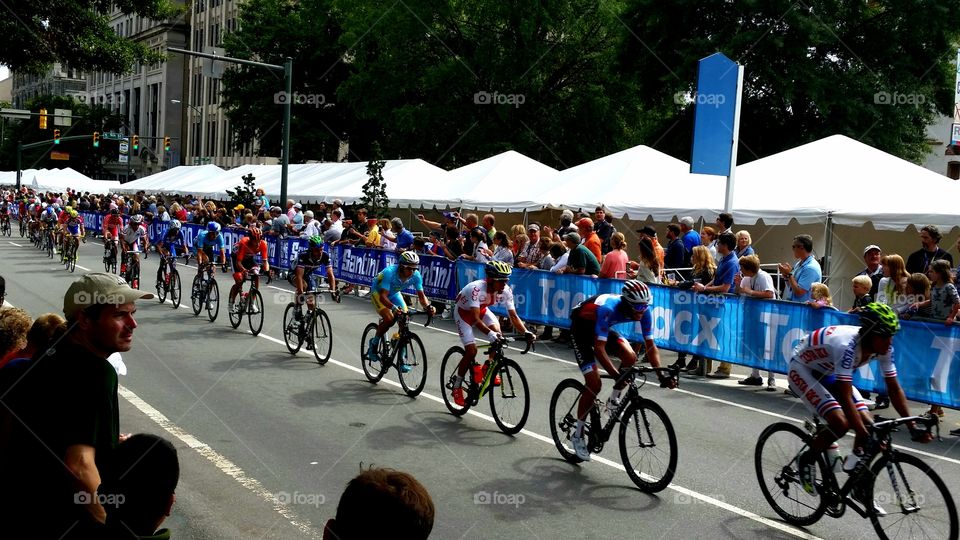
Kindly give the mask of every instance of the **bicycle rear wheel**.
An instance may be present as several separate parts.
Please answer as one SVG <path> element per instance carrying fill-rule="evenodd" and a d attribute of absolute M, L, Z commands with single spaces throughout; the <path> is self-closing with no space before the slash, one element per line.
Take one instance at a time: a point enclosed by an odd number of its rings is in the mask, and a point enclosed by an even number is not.
<path fill-rule="evenodd" d="M 630 405 L 622 417 L 619 432 L 621 458 L 628 475 L 640 490 L 651 493 L 659 492 L 666 488 L 672 480 L 676 471 L 678 456 L 677 440 L 672 424 L 664 410 L 656 403 L 647 399 L 642 399 Z"/>
<path fill-rule="evenodd" d="M 218 284 L 215 280 L 211 278 L 208 283 L 206 293 L 206 306 L 208 317 L 211 322 L 215 322 L 216 318 L 217 318 L 220 306 L 220 301 Z"/>
<path fill-rule="evenodd" d="M 570 439 L 576 426 L 579 401 L 586 388 L 583 383 L 574 379 L 565 379 L 559 383 L 552 395 L 550 404 L 549 415 L 551 434 L 556 447 L 563 458 L 570 463 L 579 463 L 583 460 L 577 456 Z M 589 441 L 591 437 L 591 417 L 588 413 L 583 432 L 587 438 L 588 447 L 592 446 Z"/>
<path fill-rule="evenodd" d="M 291 354 L 295 355 L 299 350 L 302 345 L 303 341 L 300 331 L 301 322 L 297 320 L 295 315 L 297 308 L 296 303 L 290 302 L 286 307 L 283 318 L 283 329 L 285 344 Z"/>
<path fill-rule="evenodd" d="M 530 397 L 528 384 L 524 374 L 519 365 L 514 360 L 504 359 L 499 364 L 496 375 L 501 375 L 501 386 L 488 389 L 492 415 L 497 425 L 505 434 L 513 435 L 521 431 L 528 417 L 530 405 Z"/>
<path fill-rule="evenodd" d="M 319 365 L 325 365 L 329 359 L 332 349 L 332 342 L 333 340 L 331 324 L 328 315 L 318 306 L 315 307 L 316 312 L 312 322 L 311 334 L 313 342 L 313 353 Z"/>
<path fill-rule="evenodd" d="M 954 500 L 943 480 L 922 460 L 912 455 L 894 452 L 891 459 L 885 456 L 880 458 L 871 469 L 871 476 L 867 480 L 872 499 L 886 511 L 887 515 L 880 516 L 872 506 L 866 510 L 880 540 L 895 539 L 933 538 L 958 539 L 958 516 Z"/>
<path fill-rule="evenodd" d="M 52 234 L 48 233 L 45 240 L 45 248 L 47 252 L 49 258 L 53 259 L 54 253 L 54 244 Z"/>
<path fill-rule="evenodd" d="M 262 329 L 264 318 L 264 311 L 263 298 L 258 289 L 254 288 L 250 292 L 247 299 L 247 312 L 248 324 L 253 335 L 257 336 Z"/>
<path fill-rule="evenodd" d="M 175 269 L 170 271 L 170 275 L 169 292 L 171 301 L 173 305 L 173 309 L 178 309 L 181 302 L 181 280 L 178 272 Z"/>
<path fill-rule="evenodd" d="M 814 494 L 808 494 L 801 485 L 797 460 L 801 452 L 807 449 L 811 438 L 809 434 L 796 425 L 784 423 L 776 423 L 767 427 L 761 434 L 758 440 L 755 452 L 755 466 L 761 490 L 765 498 L 777 514 L 789 523 L 801 526 L 807 526 L 817 522 L 823 515 L 827 506 L 827 499 L 821 495 L 823 473 L 825 466 L 822 456 L 818 458 L 815 468 L 816 485 L 817 489 Z"/>
<path fill-rule="evenodd" d="M 400 383 L 406 394 L 410 397 L 416 397 L 421 393 L 425 385 L 427 376 L 427 361 L 425 349 L 419 337 L 414 334 L 410 334 L 409 339 L 400 344 L 397 363 Z M 404 367 L 410 368 L 405 374 Z"/>
<path fill-rule="evenodd" d="M 195 316 L 199 316 L 204 307 L 204 302 L 206 289 L 201 275 L 196 275 L 192 283 L 191 294 L 192 309 Z"/>
<path fill-rule="evenodd" d="M 473 379 L 473 369 L 471 365 L 467 370 L 462 381 L 461 389 L 464 394 L 465 402 L 463 406 L 456 404 L 452 392 L 453 377 L 457 374 L 457 369 L 465 354 L 464 348 L 455 345 L 446 352 L 441 364 L 440 375 L 441 390 L 444 402 L 450 413 L 456 416 L 462 416 L 472 407 L 471 392 L 476 385 Z"/>
<path fill-rule="evenodd" d="M 361 362 L 365 375 L 370 382 L 375 384 L 380 381 L 386 372 L 389 359 L 383 357 L 382 353 L 384 349 L 382 345 L 387 338 L 383 335 L 378 345 L 380 355 L 378 363 L 368 359 L 368 354 L 369 340 L 376 335 L 378 325 L 375 323 L 369 323 L 364 331 L 361 340 Z"/>

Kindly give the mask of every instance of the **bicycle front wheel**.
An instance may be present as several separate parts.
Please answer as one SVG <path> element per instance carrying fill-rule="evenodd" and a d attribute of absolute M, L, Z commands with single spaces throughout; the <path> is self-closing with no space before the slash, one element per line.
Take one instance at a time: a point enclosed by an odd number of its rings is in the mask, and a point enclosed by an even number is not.
<path fill-rule="evenodd" d="M 383 336 L 378 344 L 378 361 L 374 361 L 369 358 L 369 342 L 376 334 L 378 325 L 375 323 L 369 323 L 364 331 L 361 340 L 361 362 L 363 370 L 368 380 L 372 383 L 377 383 L 381 380 L 385 373 L 387 368 L 387 358 L 382 358 L 382 343 L 387 337 Z"/>
<path fill-rule="evenodd" d="M 252 335 L 257 336 L 262 329 L 264 318 L 264 305 L 263 298 L 259 290 L 255 288 L 251 290 L 247 299 L 247 314 L 248 322 Z"/>
<path fill-rule="evenodd" d="M 421 393 L 425 385 L 427 377 L 427 361 L 425 349 L 419 337 L 414 334 L 410 334 L 409 339 L 402 343 L 398 352 L 398 363 L 399 381 L 406 394 L 410 397 L 416 397 Z"/>
<path fill-rule="evenodd" d="M 175 270 L 171 270 L 170 274 L 169 293 L 172 304 L 174 309 L 178 309 L 181 302 L 181 283 L 179 273 Z"/>
<path fill-rule="evenodd" d="M 249 299 L 245 300 L 240 296 L 234 300 L 236 301 L 232 307 L 228 305 L 228 317 L 230 325 L 235 329 L 239 327 L 244 313 L 248 308 L 246 304 Z M 236 304 L 237 301 L 244 305 L 242 311 Z M 242 288 L 241 290 L 241 296 L 242 294 Z"/>
<path fill-rule="evenodd" d="M 283 318 L 283 329 L 285 344 L 291 354 L 295 355 L 299 350 L 302 345 L 303 341 L 300 330 L 301 322 L 297 320 L 295 315 L 297 308 L 296 303 L 290 302 L 285 310 Z"/>
<path fill-rule="evenodd" d="M 215 321 L 218 315 L 220 304 L 219 290 L 217 282 L 211 278 L 208 283 L 206 291 L 206 306 L 208 317 L 211 322 Z"/>
<path fill-rule="evenodd" d="M 662 491 L 669 485 L 676 471 L 678 451 L 676 436 L 671 421 L 660 405 L 648 399 L 642 399 L 628 407 L 621 420 L 619 436 L 621 458 L 629 477 L 640 490 L 651 493 Z"/>
<path fill-rule="evenodd" d="M 583 461 L 577 456 L 570 440 L 576 426 L 579 402 L 582 394 L 586 389 L 583 383 L 574 379 L 565 379 L 557 386 L 551 398 L 549 413 L 549 419 L 552 438 L 561 456 L 570 463 L 579 463 Z M 583 433 L 590 437 L 590 415 L 588 414 L 584 428 Z"/>
<path fill-rule="evenodd" d="M 469 367 L 464 375 L 460 389 L 464 397 L 464 405 L 458 405 L 453 396 L 453 379 L 465 354 L 464 349 L 458 345 L 448 349 L 441 363 L 440 376 L 441 392 L 446 406 L 451 414 L 455 416 L 463 416 L 471 406 L 471 390 L 476 387 L 474 383 L 472 366 Z"/>
<path fill-rule="evenodd" d="M 191 296 L 192 309 L 195 316 L 199 316 L 204 307 L 205 287 L 201 275 L 196 275 L 192 283 Z"/>
<path fill-rule="evenodd" d="M 331 322 L 327 314 L 318 306 L 315 307 L 316 312 L 312 322 L 311 334 L 313 342 L 313 353 L 319 365 L 325 365 L 329 359 L 332 349 L 332 343 L 333 339 Z"/>
<path fill-rule="evenodd" d="M 161 304 L 165 302 L 168 290 L 167 284 L 165 283 L 165 279 L 162 262 L 161 267 L 158 269 L 156 278 L 155 287 L 157 295 L 158 300 Z"/>
<path fill-rule="evenodd" d="M 813 494 L 809 494 L 803 489 L 800 479 L 798 460 L 800 453 L 807 450 L 811 438 L 809 434 L 796 425 L 784 423 L 776 423 L 767 427 L 761 434 L 758 440 L 755 452 L 755 466 L 760 487 L 764 497 L 777 514 L 789 523 L 800 526 L 807 526 L 817 522 L 824 515 L 828 501 L 819 493 L 823 485 L 822 479 L 825 466 L 822 457 L 817 460 L 815 473 L 817 490 Z"/>
<path fill-rule="evenodd" d="M 958 539 L 958 517 L 954 499 L 943 481 L 932 468 L 920 459 L 912 455 L 894 452 L 891 457 L 881 457 L 871 469 L 871 476 L 868 480 L 874 503 L 867 511 L 880 540 L 895 539 L 933 538 Z M 886 515 L 877 515 L 876 504 L 885 511 Z"/>
<path fill-rule="evenodd" d="M 515 361 L 508 359 L 503 359 L 499 364 L 496 375 L 500 375 L 501 381 L 500 386 L 488 389 L 492 415 L 500 430 L 506 434 L 513 435 L 521 431 L 528 417 L 530 405 L 530 397 L 528 384 L 524 374 L 519 365 Z"/>

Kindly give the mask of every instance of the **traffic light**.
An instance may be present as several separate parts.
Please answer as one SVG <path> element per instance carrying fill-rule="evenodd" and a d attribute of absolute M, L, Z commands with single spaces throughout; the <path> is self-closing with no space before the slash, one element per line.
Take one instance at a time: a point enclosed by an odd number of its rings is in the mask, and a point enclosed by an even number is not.
<path fill-rule="evenodd" d="M 139 150 L 139 139 L 138 135 L 133 135 L 131 139 L 132 148 L 135 153 Z"/>
<path fill-rule="evenodd" d="M 39 112 L 40 113 L 39 120 L 39 129 L 47 129 L 47 109 L 41 108 Z"/>
<path fill-rule="evenodd" d="M 95 148 L 99 148 L 100 134 L 99 132 L 93 132 L 93 147 Z"/>
<path fill-rule="evenodd" d="M 60 144 L 60 130 L 55 128 L 53 134 L 54 132 L 53 143 L 56 145 Z"/>
<path fill-rule="evenodd" d="M 163 145 L 164 147 L 164 151 L 170 151 L 171 147 L 171 141 L 170 137 L 164 137 Z"/>

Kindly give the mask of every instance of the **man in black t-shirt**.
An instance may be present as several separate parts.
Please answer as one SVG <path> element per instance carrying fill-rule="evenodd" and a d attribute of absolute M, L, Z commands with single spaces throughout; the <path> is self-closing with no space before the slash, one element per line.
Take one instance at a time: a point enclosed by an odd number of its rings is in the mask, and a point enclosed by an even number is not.
<path fill-rule="evenodd" d="M 917 273 L 926 274 L 930 266 L 934 261 L 943 259 L 948 261 L 951 267 L 953 267 L 953 256 L 938 246 L 942 236 L 937 227 L 933 225 L 928 225 L 921 228 L 919 235 L 922 244 L 921 249 L 911 254 L 906 261 L 906 269 L 909 274 Z"/>
<path fill-rule="evenodd" d="M 18 522 L 30 527 L 30 536 L 39 537 L 90 536 L 87 529 L 106 517 L 97 495 L 102 470 L 120 440 L 116 371 L 107 359 L 112 353 L 130 351 L 135 323 L 136 300 L 153 298 L 153 294 L 130 288 L 122 278 L 111 274 L 89 273 L 70 285 L 63 299 L 67 333 L 52 349 L 38 352 L 18 386 L 18 400 L 11 404 L 21 422 L 15 425 L 5 446 L 9 449 L 8 457 L 16 466 L 5 466 L 4 510 L 17 517 Z"/>

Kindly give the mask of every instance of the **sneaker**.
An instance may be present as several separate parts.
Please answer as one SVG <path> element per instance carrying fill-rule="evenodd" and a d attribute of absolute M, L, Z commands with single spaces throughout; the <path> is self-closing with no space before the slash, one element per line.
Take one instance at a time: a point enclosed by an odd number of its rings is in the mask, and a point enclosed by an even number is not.
<path fill-rule="evenodd" d="M 582 436 L 578 437 L 574 431 L 570 438 L 571 443 L 576 453 L 577 457 L 583 461 L 588 462 L 590 461 L 590 453 L 587 447 L 586 440 Z"/>
<path fill-rule="evenodd" d="M 465 400 L 463 391 L 462 387 L 457 387 L 452 390 L 451 394 L 456 405 L 461 407 L 465 406 Z"/>
<path fill-rule="evenodd" d="M 759 377 L 754 377 L 750 376 L 737 382 L 741 385 L 754 386 L 762 386 L 764 381 Z"/>
<path fill-rule="evenodd" d="M 865 510 L 868 506 L 864 501 L 865 498 L 862 489 L 855 489 L 850 492 L 850 497 L 855 501 L 862 505 Z M 884 516 L 888 513 L 880 506 L 876 500 L 872 500 L 871 502 L 873 509 L 877 516 Z M 904 510 L 908 510 L 905 507 Z"/>
<path fill-rule="evenodd" d="M 403 359 L 400 359 L 401 364 L 400 365 L 400 369 L 402 373 L 408 373 L 412 370 L 412 366 L 409 364 L 403 362 Z"/>
<path fill-rule="evenodd" d="M 309 351 L 313 351 L 314 349 L 314 343 L 312 339 L 308 339 L 305 346 L 305 350 Z"/>
<path fill-rule="evenodd" d="M 708 378 L 717 379 L 726 379 L 730 377 L 729 373 L 722 372 L 718 370 L 711 374 L 706 375 Z"/>
<path fill-rule="evenodd" d="M 765 390 L 768 392 L 774 392 L 778 389 L 774 380 L 769 380 L 767 384 L 767 386 Z"/>
<path fill-rule="evenodd" d="M 367 359 L 371 362 L 376 363 L 380 361 L 379 356 L 377 352 L 377 347 L 380 343 L 375 343 L 372 338 L 368 343 Z"/>
<path fill-rule="evenodd" d="M 254 314 L 259 313 L 260 311 L 259 307 L 255 304 L 254 304 L 250 306 L 250 312 Z"/>
<path fill-rule="evenodd" d="M 815 483 L 815 476 L 816 458 L 813 451 L 806 451 L 799 457 L 798 470 L 801 486 L 805 492 L 811 495 L 816 494 Z"/>
<path fill-rule="evenodd" d="M 231 313 L 237 313 L 239 312 L 238 305 L 232 302 L 228 304 L 228 311 Z"/>

